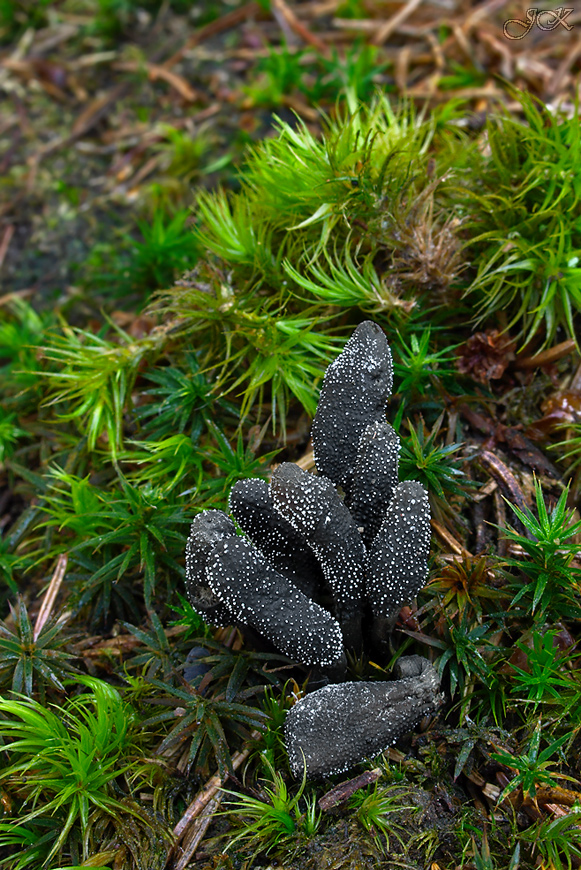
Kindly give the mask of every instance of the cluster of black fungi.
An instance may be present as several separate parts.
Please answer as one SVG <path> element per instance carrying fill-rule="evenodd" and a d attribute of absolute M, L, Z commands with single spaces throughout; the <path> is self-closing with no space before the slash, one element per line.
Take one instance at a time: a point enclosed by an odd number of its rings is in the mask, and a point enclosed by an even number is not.
<path fill-rule="evenodd" d="M 233 521 L 223 511 L 203 511 L 195 517 L 187 544 L 186 565 L 187 592 L 193 606 L 210 625 L 236 625 L 273 645 L 281 653 L 313 670 L 309 686 L 319 686 L 296 702 L 287 715 L 284 734 L 293 775 L 318 777 L 344 770 L 384 750 L 440 704 L 439 675 L 427 660 L 415 655 L 399 659 L 394 680 L 346 682 L 346 650 L 380 659 L 389 651 L 389 637 L 402 606 L 416 595 L 426 581 L 430 534 L 430 512 L 427 492 L 417 481 L 398 482 L 399 437 L 386 420 L 386 404 L 392 389 L 393 368 L 390 350 L 383 330 L 370 320 L 359 324 L 337 359 L 327 369 L 311 434 L 318 475 L 287 462 L 276 467 L 269 483 L 260 479 L 243 479 L 231 491 L 229 508 L 244 536 L 238 535 Z"/>

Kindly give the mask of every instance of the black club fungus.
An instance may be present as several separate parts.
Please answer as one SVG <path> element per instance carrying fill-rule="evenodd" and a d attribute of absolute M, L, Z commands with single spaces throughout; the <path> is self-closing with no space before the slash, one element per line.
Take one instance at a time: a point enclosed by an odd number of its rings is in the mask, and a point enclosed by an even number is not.
<path fill-rule="evenodd" d="M 392 385 L 392 360 L 386 337 L 379 326 L 368 321 L 359 325 L 338 358 L 327 368 L 312 433 L 318 475 L 309 474 L 293 463 L 284 463 L 274 471 L 269 485 L 261 480 L 242 480 L 232 489 L 229 509 L 247 537 L 238 536 L 231 520 L 221 511 L 204 511 L 195 518 L 187 545 L 186 560 L 187 590 L 193 605 L 210 624 L 232 623 L 252 628 L 293 660 L 324 670 L 328 683 L 297 702 L 287 717 L 286 739 L 292 771 L 300 777 L 305 763 L 310 777 L 341 771 L 390 745 L 424 715 L 436 709 L 440 700 L 438 675 L 427 660 L 414 656 L 401 660 L 396 682 L 345 682 L 346 649 L 380 655 L 386 651 L 391 628 L 403 604 L 415 596 L 425 583 L 430 539 L 430 513 L 427 492 L 417 481 L 398 483 L 399 438 L 384 416 Z"/>

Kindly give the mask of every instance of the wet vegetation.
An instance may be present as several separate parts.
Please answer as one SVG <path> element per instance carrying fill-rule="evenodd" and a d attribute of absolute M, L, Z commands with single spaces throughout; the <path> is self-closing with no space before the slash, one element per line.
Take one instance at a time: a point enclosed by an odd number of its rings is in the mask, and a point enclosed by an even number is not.
<path fill-rule="evenodd" d="M 0 867 L 9 870 L 108 867 L 112 870 L 230 870 L 271 865 L 295 870 L 392 867 L 488 870 L 577 867 L 581 865 L 580 670 L 581 614 L 581 356 L 581 211 L 579 113 L 575 103 L 547 107 L 550 95 L 514 74 L 487 92 L 487 64 L 457 54 L 451 25 L 434 26 L 438 93 L 402 96 L 402 71 L 381 41 L 325 41 L 311 2 L 237 4 L 111 0 L 47 3 L 0 0 L 0 86 L 10 106 L 0 135 L 9 147 L 0 180 L 0 266 L 4 280 L 0 310 Z M 387 417 L 402 439 L 400 478 L 420 481 L 430 493 L 433 532 L 428 586 L 400 613 L 386 661 L 350 660 L 350 679 L 388 679 L 399 656 L 416 653 L 430 658 L 441 675 L 446 703 L 395 747 L 343 775 L 312 782 L 292 779 L 281 735 L 286 712 L 306 690 L 310 672 L 232 628 L 207 626 L 185 598 L 184 553 L 190 522 L 202 508 L 227 509 L 228 492 L 241 478 L 269 477 L 273 464 L 288 460 L 312 468 L 309 432 L 324 371 L 359 322 L 371 318 L 382 326 L 394 353 L 395 378 Z M 373 4 L 348 1 L 332 10 L 340 21 L 371 20 Z M 401 51 L 409 35 L 395 28 L 395 47 Z M 411 57 L 408 84 L 422 85 Z M 197 38 L 184 50 L 184 27 Z M 207 39 L 222 60 L 208 58 Z M 470 35 L 479 51 L 490 43 Z"/>

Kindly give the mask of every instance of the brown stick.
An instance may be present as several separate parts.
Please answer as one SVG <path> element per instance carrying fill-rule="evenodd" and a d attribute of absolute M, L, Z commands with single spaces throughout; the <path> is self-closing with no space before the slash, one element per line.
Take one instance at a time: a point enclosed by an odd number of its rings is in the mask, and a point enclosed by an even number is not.
<path fill-rule="evenodd" d="M 522 509 L 527 507 L 526 500 L 522 489 L 513 473 L 510 470 L 496 455 L 489 451 L 484 450 L 479 455 L 478 460 L 480 464 L 497 482 L 501 491 L 505 497 Z"/>
<path fill-rule="evenodd" d="M 217 772 L 206 784 L 189 806 L 187 808 L 184 814 L 174 829 L 173 834 L 178 842 L 184 835 L 187 828 L 201 813 L 206 806 L 216 795 L 224 783 Z M 250 753 L 250 747 L 247 748 L 232 755 L 232 764 L 233 770 L 237 770 Z M 251 734 L 251 739 L 256 740 L 260 736 L 261 732 L 254 730 Z"/>
<path fill-rule="evenodd" d="M 167 69 L 169 69 L 179 62 L 189 50 L 207 39 L 240 24 L 245 20 L 260 11 L 260 5 L 256 2 L 249 2 L 202 27 L 194 33 L 180 49 L 164 62 L 163 66 Z"/>
<path fill-rule="evenodd" d="M 514 365 L 515 369 L 529 369 L 552 363 L 568 355 L 576 350 L 576 341 L 573 339 L 569 339 L 537 354 L 520 359 L 516 359 Z"/>
<path fill-rule="evenodd" d="M 6 228 L 4 235 L 0 244 L 0 269 L 2 266 L 5 258 L 14 232 L 14 224 L 9 224 Z"/>
<path fill-rule="evenodd" d="M 377 768 L 370 771 L 367 771 L 347 781 L 340 783 L 320 798 L 318 802 L 319 808 L 325 812 L 342 804 L 346 801 L 358 790 L 374 782 L 380 778 L 382 774 L 381 768 Z"/>

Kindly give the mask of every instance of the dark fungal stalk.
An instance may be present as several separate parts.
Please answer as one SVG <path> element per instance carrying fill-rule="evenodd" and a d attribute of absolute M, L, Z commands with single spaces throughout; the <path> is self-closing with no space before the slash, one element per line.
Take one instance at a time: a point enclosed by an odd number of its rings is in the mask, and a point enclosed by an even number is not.
<path fill-rule="evenodd" d="M 384 417 L 392 382 L 392 359 L 383 331 L 373 322 L 360 323 L 339 357 L 326 371 L 312 434 L 318 475 L 309 474 L 293 463 L 284 463 L 273 472 L 270 485 L 260 480 L 241 480 L 230 493 L 230 511 L 247 537 L 236 535 L 234 523 L 220 511 L 207 511 L 195 518 L 188 544 L 186 563 L 188 590 L 193 604 L 209 623 L 224 619 L 257 632 L 290 658 L 315 670 L 315 683 L 324 685 L 297 703 L 288 716 L 286 740 L 293 773 L 301 776 L 303 756 L 311 776 L 344 770 L 361 759 L 381 751 L 439 703 L 439 683 L 436 673 L 426 660 L 416 657 L 402 660 L 398 682 L 345 683 L 346 649 L 380 656 L 389 650 L 389 635 L 402 605 L 414 597 L 426 581 L 430 534 L 430 513 L 426 490 L 417 482 L 398 483 L 399 438 Z"/>

